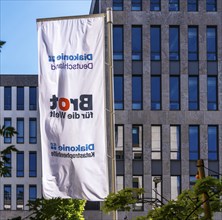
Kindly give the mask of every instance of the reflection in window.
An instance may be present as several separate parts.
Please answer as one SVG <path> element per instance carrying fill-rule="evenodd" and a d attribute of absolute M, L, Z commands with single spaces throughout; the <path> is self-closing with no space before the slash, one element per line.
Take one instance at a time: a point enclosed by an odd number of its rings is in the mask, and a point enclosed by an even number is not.
<path fill-rule="evenodd" d="M 218 106 L 217 95 L 217 77 L 215 76 L 208 76 L 207 79 L 207 96 L 208 110 L 217 110 Z"/>
<path fill-rule="evenodd" d="M 206 0 L 206 11 L 211 11 L 212 12 L 217 11 L 217 0 Z"/>
<path fill-rule="evenodd" d="M 169 11 L 179 11 L 179 0 L 169 0 Z"/>
<path fill-rule="evenodd" d="M 37 154 L 34 150 L 33 152 L 29 152 L 29 177 L 36 177 L 37 175 Z"/>
<path fill-rule="evenodd" d="M 115 138 L 116 154 L 116 159 L 119 160 L 123 160 L 124 158 L 124 129 L 123 125 L 115 125 Z"/>
<path fill-rule="evenodd" d="M 151 76 L 151 109 L 154 110 L 160 110 L 161 108 L 161 77 L 159 76 Z"/>
<path fill-rule="evenodd" d="M 152 176 L 152 199 L 155 201 L 154 206 L 155 207 L 159 206 L 159 208 L 162 204 L 162 179 L 161 181 L 162 177 L 160 176 Z"/>
<path fill-rule="evenodd" d="M 133 184 L 132 182 L 133 188 L 143 188 L 143 177 L 141 176 L 133 176 Z M 133 211 L 142 211 L 143 209 L 143 203 L 135 203 L 133 206 Z M 141 196 L 137 199 L 141 199 L 142 196 Z"/>
<path fill-rule="evenodd" d="M 132 60 L 142 60 L 142 27 L 140 26 L 133 26 L 132 29 Z"/>
<path fill-rule="evenodd" d="M 188 27 L 188 60 L 191 61 L 197 61 L 199 59 L 198 48 L 198 28 L 193 26 L 192 27 Z"/>
<path fill-rule="evenodd" d="M 135 75 L 137 76 L 132 76 L 132 109 L 135 110 L 141 110 L 142 108 L 142 76 L 141 76 Z"/>
<path fill-rule="evenodd" d="M 24 110 L 24 87 L 17 87 L 17 110 Z"/>
<path fill-rule="evenodd" d="M 179 110 L 180 108 L 180 77 L 178 76 L 170 76 L 170 110 Z"/>
<path fill-rule="evenodd" d="M 199 108 L 199 77 L 197 76 L 189 76 L 188 82 L 189 98 L 188 96 L 189 102 L 189 110 L 198 110 Z"/>
<path fill-rule="evenodd" d="M 142 9 L 142 0 L 132 0 L 131 3 L 131 7 L 132 11 L 141 11 Z"/>
<path fill-rule="evenodd" d="M 179 176 L 171 176 L 171 200 L 175 200 L 181 192 L 181 177 Z"/>
<path fill-rule="evenodd" d="M 189 156 L 190 160 L 198 160 L 199 158 L 199 126 L 189 126 Z"/>
<path fill-rule="evenodd" d="M 132 139 L 133 155 L 133 159 L 143 160 L 142 155 L 142 143 L 143 145 L 142 140 L 142 126 L 137 125 L 133 125 L 132 130 Z"/>
<path fill-rule="evenodd" d="M 216 126 L 208 126 L 208 159 L 211 160 L 218 160 L 218 127 Z"/>
<path fill-rule="evenodd" d="M 173 125 L 171 126 L 170 127 L 170 141 L 171 157 L 170 155 L 172 161 L 173 160 L 179 160 L 180 158 L 181 141 L 181 137 L 180 126 L 178 125 Z"/>
<path fill-rule="evenodd" d="M 36 142 L 37 144 L 37 123 L 36 118 L 30 118 L 29 121 L 29 143 L 35 144 Z"/>
<path fill-rule="evenodd" d="M 171 61 L 178 61 L 180 59 L 179 50 L 179 27 L 173 26 L 173 27 L 171 26 L 169 30 L 169 54 L 170 52 L 169 56 Z"/>
<path fill-rule="evenodd" d="M 198 0 L 188 0 L 187 3 L 187 8 L 188 6 L 187 10 L 190 12 L 198 11 Z"/>
<path fill-rule="evenodd" d="M 4 118 L 4 126 L 7 127 L 11 127 L 11 118 Z M 4 143 L 11 143 L 12 138 L 8 136 L 4 136 Z"/>
<path fill-rule="evenodd" d="M 161 11 L 161 0 L 150 0 L 150 11 Z"/>
<path fill-rule="evenodd" d="M 16 209 L 19 210 L 23 210 L 24 208 L 24 185 L 17 185 L 16 190 Z"/>
<path fill-rule="evenodd" d="M 124 187 L 124 176 L 121 176 L 117 175 L 116 178 L 116 190 L 117 192 L 123 189 Z"/>
<path fill-rule="evenodd" d="M 217 59 L 217 28 L 215 27 L 207 27 L 207 60 L 210 61 L 216 61 Z"/>
<path fill-rule="evenodd" d="M 114 78 L 114 106 L 115 110 L 122 110 L 124 107 L 124 91 L 123 80 L 123 76 L 121 75 L 115 75 Z"/>
<path fill-rule="evenodd" d="M 23 151 L 19 151 L 18 153 L 17 151 L 17 159 L 16 164 L 17 164 L 16 168 L 17 166 L 16 172 L 16 176 L 19 177 L 24 177 L 24 153 Z"/>
<path fill-rule="evenodd" d="M 11 185 L 4 185 L 4 210 L 11 210 Z"/>
<path fill-rule="evenodd" d="M 35 87 L 29 87 L 29 110 L 36 110 L 37 108 L 37 88 Z"/>
<path fill-rule="evenodd" d="M 151 36 L 150 42 L 151 52 L 151 60 L 153 61 L 157 61 L 161 60 L 161 33 L 160 26 L 151 26 L 150 32 Z"/>
<path fill-rule="evenodd" d="M 37 186 L 35 185 L 30 185 L 29 188 L 29 201 L 35 201 L 37 197 Z"/>
<path fill-rule="evenodd" d="M 123 26 L 114 26 L 113 29 L 113 59 L 116 60 L 123 60 Z"/>
<path fill-rule="evenodd" d="M 151 157 L 153 159 L 161 159 L 161 126 L 151 126 L 151 148 L 152 152 Z"/>
<path fill-rule="evenodd" d="M 11 153 L 9 153 L 5 155 L 5 162 L 4 167 L 8 168 L 8 170 L 9 172 L 5 174 L 4 173 L 4 177 L 11 177 L 11 173 L 12 165 L 11 167 L 12 163 L 11 158 L 12 157 Z"/>
<path fill-rule="evenodd" d="M 12 91 L 11 87 L 6 86 L 5 88 L 4 86 L 4 110 L 11 110 L 12 108 Z"/>
<path fill-rule="evenodd" d="M 18 131 L 17 138 L 17 143 L 24 143 L 24 118 L 17 118 L 17 133 Z"/>
<path fill-rule="evenodd" d="M 123 1 L 125 0 L 113 0 L 113 10 L 116 11 L 122 11 L 123 9 Z"/>

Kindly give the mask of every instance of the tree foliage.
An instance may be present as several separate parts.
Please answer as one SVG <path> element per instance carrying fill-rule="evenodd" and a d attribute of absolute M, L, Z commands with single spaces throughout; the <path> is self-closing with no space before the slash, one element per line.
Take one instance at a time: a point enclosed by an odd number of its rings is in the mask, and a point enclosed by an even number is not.
<path fill-rule="evenodd" d="M 0 177 L 5 175 L 10 174 L 11 168 L 8 164 L 10 159 L 6 156 L 9 154 L 13 151 L 17 151 L 17 150 L 14 145 L 7 146 L 4 150 L 0 151 Z M 0 129 L 0 136 L 5 137 L 11 137 L 15 135 L 17 133 L 13 127 L 8 127 L 2 126 Z"/>
<path fill-rule="evenodd" d="M 50 219 L 59 220 L 63 219 L 66 220 L 84 220 L 83 213 L 86 201 L 85 200 L 71 199 L 67 199 L 55 198 L 47 200 L 43 198 L 39 198 L 34 201 L 29 201 L 27 205 L 32 213 L 32 217 L 29 218 L 35 220 L 33 219 L 52 220 Z"/>
<path fill-rule="evenodd" d="M 221 180 L 211 177 L 205 177 L 207 178 L 197 180 L 194 186 L 190 189 L 185 190 L 180 194 L 176 200 L 172 200 L 168 202 L 160 207 L 155 207 L 148 212 L 147 216 L 137 217 L 137 220 L 194 220 L 198 219 L 206 220 L 204 213 L 203 203 L 207 201 L 203 201 L 203 193 L 207 193 L 211 212 L 212 216 L 214 212 L 219 212 L 222 208 L 222 202 L 220 198 L 222 195 L 222 185 Z M 104 204 L 103 210 L 108 211 L 112 211 L 120 209 L 122 210 L 129 211 L 132 206 L 131 205 L 141 201 L 141 199 L 137 199 L 132 192 L 136 189 L 127 188 L 122 190 L 115 194 L 110 194 L 107 198 Z M 140 193 L 144 193 L 141 190 Z"/>

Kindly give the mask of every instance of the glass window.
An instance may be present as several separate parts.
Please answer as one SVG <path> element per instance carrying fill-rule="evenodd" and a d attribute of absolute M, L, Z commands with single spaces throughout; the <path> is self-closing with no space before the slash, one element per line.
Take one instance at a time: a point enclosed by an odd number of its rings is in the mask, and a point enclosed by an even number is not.
<path fill-rule="evenodd" d="M 143 188 L 143 177 L 141 176 L 133 176 L 133 184 L 132 182 L 133 188 Z M 133 211 L 139 211 L 143 210 L 143 203 L 135 203 L 133 206 Z M 137 199 L 141 199 L 143 197 L 141 196 Z"/>
<path fill-rule="evenodd" d="M 122 11 L 123 9 L 123 0 L 113 0 L 113 10 L 116 11 Z"/>
<path fill-rule="evenodd" d="M 29 121 L 29 143 L 36 144 L 37 142 L 37 122 L 36 118 L 30 118 Z"/>
<path fill-rule="evenodd" d="M 179 110 L 180 108 L 180 77 L 178 76 L 170 76 L 170 110 Z"/>
<path fill-rule="evenodd" d="M 8 168 L 9 172 L 3 176 L 6 177 L 11 177 L 11 168 L 12 170 L 11 163 L 12 165 L 11 158 L 11 153 L 9 153 L 5 155 L 5 160 L 6 158 L 5 162 L 4 167 Z"/>
<path fill-rule="evenodd" d="M 37 154 L 34 150 L 33 152 L 29 152 L 29 177 L 36 177 L 37 175 Z"/>
<path fill-rule="evenodd" d="M 124 176 L 121 176 L 117 175 L 116 178 L 116 190 L 117 192 L 123 189 L 124 187 Z"/>
<path fill-rule="evenodd" d="M 151 60 L 153 61 L 157 61 L 161 60 L 161 33 L 160 26 L 151 26 L 151 30 L 150 28 L 151 34 L 150 32 L 151 36 L 150 42 L 151 48 Z"/>
<path fill-rule="evenodd" d="M 123 26 L 114 26 L 113 29 L 113 59 L 116 60 L 123 60 Z"/>
<path fill-rule="evenodd" d="M 16 190 L 16 209 L 19 210 L 23 210 L 24 208 L 24 185 L 17 185 Z"/>
<path fill-rule="evenodd" d="M 133 11 L 141 11 L 142 9 L 142 0 L 132 0 L 131 3 L 132 12 Z"/>
<path fill-rule="evenodd" d="M 133 158 L 134 159 L 142 160 L 143 159 L 142 156 L 142 126 L 137 125 L 133 125 L 132 128 L 132 136 Z"/>
<path fill-rule="evenodd" d="M 152 149 L 151 159 L 161 159 L 161 126 L 151 126 L 151 151 Z"/>
<path fill-rule="evenodd" d="M 153 203 L 154 207 L 158 207 L 162 206 L 162 201 L 161 203 L 162 199 L 162 177 L 160 176 L 152 176 L 152 199 L 153 199 L 156 201 Z"/>
<path fill-rule="evenodd" d="M 198 48 L 198 28 L 193 26 L 194 27 L 188 27 L 188 60 L 191 61 L 197 61 L 199 59 Z"/>
<path fill-rule="evenodd" d="M 24 110 L 24 87 L 17 87 L 17 110 Z"/>
<path fill-rule="evenodd" d="M 189 110 L 198 110 L 199 108 L 199 77 L 197 76 L 189 76 L 188 88 L 189 92 L 189 98 L 188 96 L 189 102 Z"/>
<path fill-rule="evenodd" d="M 169 11 L 179 11 L 179 0 L 169 0 Z"/>
<path fill-rule="evenodd" d="M 217 28 L 215 27 L 207 27 L 207 60 L 210 61 L 216 61 L 217 59 Z"/>
<path fill-rule="evenodd" d="M 171 176 L 171 200 L 173 200 L 177 199 L 178 196 L 181 192 L 181 177 L 179 176 Z"/>
<path fill-rule="evenodd" d="M 173 26 L 173 27 L 171 26 L 169 30 L 169 54 L 170 60 L 174 61 L 178 61 L 180 59 L 179 48 L 179 27 Z"/>
<path fill-rule="evenodd" d="M 208 126 L 208 159 L 211 160 L 218 160 L 218 127 L 216 126 Z"/>
<path fill-rule="evenodd" d="M 12 101 L 12 91 L 11 87 L 6 87 L 8 86 L 4 87 L 4 110 L 11 110 L 12 106 L 11 107 Z"/>
<path fill-rule="evenodd" d="M 122 75 L 115 75 L 114 78 L 114 106 L 115 110 L 122 110 L 124 107 L 124 90 L 123 79 L 124 79 Z"/>
<path fill-rule="evenodd" d="M 151 76 L 151 109 L 154 110 L 160 110 L 161 108 L 161 77 L 159 76 Z"/>
<path fill-rule="evenodd" d="M 190 184 L 190 188 L 191 188 L 195 185 L 196 181 L 197 180 L 195 176 L 191 175 L 189 178 Z"/>
<path fill-rule="evenodd" d="M 35 87 L 29 87 L 29 110 L 36 110 L 37 108 L 37 88 Z"/>
<path fill-rule="evenodd" d="M 218 106 L 217 95 L 217 77 L 215 76 L 208 76 L 207 79 L 207 96 L 208 110 L 217 110 Z"/>
<path fill-rule="evenodd" d="M 217 0 L 206 0 L 206 11 L 209 11 L 207 12 L 212 11 L 210 12 L 214 11 L 213 12 L 216 11 L 217 11 Z"/>
<path fill-rule="evenodd" d="M 18 153 L 17 151 L 17 165 L 16 176 L 19 177 L 24 177 L 24 153 L 23 151 L 19 151 Z"/>
<path fill-rule="evenodd" d="M 150 0 L 150 11 L 161 11 L 161 0 Z"/>
<path fill-rule="evenodd" d="M 141 110 L 143 106 L 142 105 L 143 103 L 142 99 L 143 101 L 142 94 L 142 76 L 138 76 L 138 75 L 136 76 L 132 76 L 132 109 L 135 110 Z"/>
<path fill-rule="evenodd" d="M 124 158 L 124 129 L 123 125 L 115 125 L 115 138 L 116 154 L 116 159 L 119 160 L 123 160 Z"/>
<path fill-rule="evenodd" d="M 24 143 L 24 118 L 17 118 L 17 133 L 18 131 L 17 138 L 17 143 Z"/>
<path fill-rule="evenodd" d="M 37 186 L 35 185 L 29 185 L 29 201 L 35 201 L 37 197 Z"/>
<path fill-rule="evenodd" d="M 140 26 L 133 26 L 132 29 L 132 60 L 142 60 L 142 27 Z"/>
<path fill-rule="evenodd" d="M 180 158 L 181 141 L 181 137 L 180 126 L 178 125 L 173 125 L 171 126 L 170 127 L 170 140 L 171 156 L 171 160 L 179 160 Z"/>
<path fill-rule="evenodd" d="M 198 0 L 188 0 L 187 3 L 187 10 L 190 12 L 194 11 L 198 11 Z"/>
<path fill-rule="evenodd" d="M 10 210 L 11 208 L 11 185 L 4 185 L 4 210 Z"/>
<path fill-rule="evenodd" d="M 199 158 L 199 126 L 189 126 L 189 154 L 190 160 L 198 160 Z"/>
<path fill-rule="evenodd" d="M 4 126 L 7 127 L 11 127 L 11 118 L 4 118 Z M 4 143 L 11 143 L 12 138 L 8 136 L 4 136 Z"/>

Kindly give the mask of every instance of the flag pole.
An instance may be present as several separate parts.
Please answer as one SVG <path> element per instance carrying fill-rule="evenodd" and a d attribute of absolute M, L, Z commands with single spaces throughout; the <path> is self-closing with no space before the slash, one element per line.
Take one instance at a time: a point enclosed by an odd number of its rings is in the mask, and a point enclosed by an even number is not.
<path fill-rule="evenodd" d="M 110 100 L 109 98 L 110 106 L 110 135 L 111 155 L 112 162 L 111 163 L 112 169 L 111 167 L 112 172 L 111 181 L 111 188 L 113 193 L 117 192 L 116 191 L 116 172 L 115 153 L 115 145 L 114 122 L 114 107 L 113 102 L 114 104 L 113 97 L 114 92 L 113 89 L 113 15 L 112 8 L 107 8 L 106 13 L 107 22 L 108 42 L 108 57 L 109 77 L 109 88 Z M 113 220 L 117 220 L 117 211 L 113 211 Z"/>

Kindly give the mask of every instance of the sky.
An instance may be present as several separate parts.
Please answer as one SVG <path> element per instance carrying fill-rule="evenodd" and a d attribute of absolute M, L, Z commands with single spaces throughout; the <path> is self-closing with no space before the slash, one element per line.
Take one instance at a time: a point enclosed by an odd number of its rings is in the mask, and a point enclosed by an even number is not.
<path fill-rule="evenodd" d="M 45 18 L 69 16 L 88 15 L 90 10 L 91 0 L 0 0 L 0 41 L 6 41 L 6 44 L 2 46 L 0 54 L 0 74 L 38 74 L 37 42 L 37 32 L 36 19 L 41 18 Z"/>

